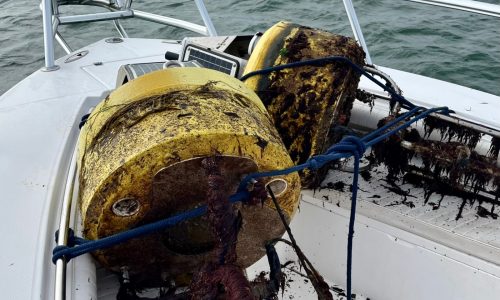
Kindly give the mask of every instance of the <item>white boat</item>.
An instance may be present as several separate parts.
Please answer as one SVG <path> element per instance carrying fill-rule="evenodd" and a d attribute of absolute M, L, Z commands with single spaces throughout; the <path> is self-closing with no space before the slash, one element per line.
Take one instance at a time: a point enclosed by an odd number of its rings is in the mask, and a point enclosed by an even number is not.
<path fill-rule="evenodd" d="M 125 82 L 150 72 L 174 65 L 181 68 L 209 66 L 200 55 L 194 62 L 195 51 L 214 59 L 212 68 L 223 68 L 223 63 L 229 63 L 227 73 L 235 77 L 241 76 L 249 58 L 225 54 L 225 50 L 237 37 L 218 37 L 202 0 L 195 1 L 205 24 L 200 25 L 133 9 L 129 0 L 62 1 L 42 0 L 45 52 L 45 67 L 24 79 L 0 97 L 0 157 L 2 201 L 0 236 L 2 240 L 0 283 L 3 299 L 115 299 L 127 278 L 127 270 L 116 274 L 104 268 L 88 253 L 67 261 L 61 257 L 53 264 L 52 251 L 56 245 L 67 245 L 69 228 L 73 228 L 78 236 L 82 236 L 82 221 L 77 203 L 79 183 L 77 143 L 82 119 L 114 90 Z M 360 177 L 352 254 L 352 291 L 358 299 L 500 299 L 500 223 L 494 191 L 483 186 L 475 202 L 458 197 L 430 192 L 426 188 L 399 181 L 392 185 L 385 181 L 388 169 L 383 164 L 371 167 L 370 176 Z M 351 162 L 347 160 L 331 170 L 318 189 L 302 189 L 299 209 L 291 220 L 290 227 L 298 244 L 327 284 L 334 299 L 346 299 L 347 245 L 351 206 L 351 193 L 348 187 L 353 177 Z M 447 106 L 454 111 L 449 120 L 481 133 L 482 137 L 474 148 L 485 155 L 489 150 L 494 137 L 500 137 L 500 97 L 447 82 L 389 68 L 377 66 L 381 76 L 398 85 L 412 104 L 427 108 Z M 281 299 L 314 299 L 318 297 L 315 290 L 292 248 L 287 243 L 277 243 L 276 248 L 285 276 L 285 286 L 276 295 Z M 349 127 L 359 132 L 377 128 L 377 122 L 389 114 L 389 94 L 363 76 L 357 89 L 373 95 L 373 105 L 359 101 L 354 102 Z M 73 51 L 58 31 L 58 27 L 66 24 L 113 19 L 121 37 L 102 40 Z M 185 39 L 182 43 L 176 40 L 129 38 L 120 23 L 120 19 L 133 17 L 187 29 L 206 37 Z M 500 17 L 500 6 L 464 0 L 416 1 Z M 66 4 L 92 5 L 107 8 L 107 12 L 78 15 L 59 15 L 59 6 Z M 366 52 L 366 64 L 372 64 L 351 0 L 344 2 L 356 39 Z M 254 280 L 263 272 L 269 272 L 268 259 L 264 256 L 246 270 L 247 279 Z M 137 290 L 137 297 L 159 298 L 160 289 Z M 245 37 L 250 54 L 259 41 L 260 35 Z M 54 60 L 54 41 L 58 42 L 68 54 Z M 53 235 L 58 229 L 60 234 L 56 244 Z M 415 127 L 423 132 L 423 123 Z M 164 299 L 175 299 L 171 296 L 163 295 Z M 181 289 L 176 294 L 187 292 Z"/>

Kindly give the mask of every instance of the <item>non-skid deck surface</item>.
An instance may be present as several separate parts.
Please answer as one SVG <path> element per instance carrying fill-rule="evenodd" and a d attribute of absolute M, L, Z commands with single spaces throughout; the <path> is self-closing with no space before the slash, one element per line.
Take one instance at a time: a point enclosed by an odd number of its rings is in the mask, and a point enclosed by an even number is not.
<path fill-rule="evenodd" d="M 440 194 L 433 193 L 426 202 L 424 188 L 417 187 L 412 184 L 399 181 L 394 184 L 389 183 L 386 179 L 387 169 L 383 166 L 376 166 L 369 169 L 368 176 L 359 176 L 358 203 L 365 204 L 369 203 L 378 206 L 377 213 L 370 215 L 376 219 L 383 217 L 384 211 L 389 214 L 398 215 L 400 219 L 409 221 L 399 223 L 401 228 L 412 232 L 415 222 L 427 224 L 429 228 L 474 242 L 478 245 L 483 245 L 487 248 L 499 250 L 500 246 L 500 207 L 487 202 L 471 201 L 466 201 L 464 206 L 464 200 L 458 197 L 445 195 L 443 198 Z M 314 197 L 336 204 L 341 202 L 350 201 L 353 173 L 337 170 L 330 170 L 320 189 L 313 191 Z M 439 242 L 441 236 L 429 237 Z M 459 210 L 463 204 L 462 212 Z"/>

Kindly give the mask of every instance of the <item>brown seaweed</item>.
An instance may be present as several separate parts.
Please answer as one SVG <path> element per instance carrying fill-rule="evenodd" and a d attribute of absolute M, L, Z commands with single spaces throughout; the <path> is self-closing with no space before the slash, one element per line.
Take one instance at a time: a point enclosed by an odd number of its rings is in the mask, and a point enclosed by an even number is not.
<path fill-rule="evenodd" d="M 453 140 L 466 144 L 470 149 L 474 149 L 481 138 L 483 134 L 475 130 L 452 122 L 446 121 L 437 117 L 433 116 L 429 116 L 424 119 L 425 138 L 429 137 L 436 128 L 439 132 L 442 140 L 447 140 L 449 143 Z"/>
<path fill-rule="evenodd" d="M 445 195 L 450 195 L 462 198 L 463 202 L 455 219 L 459 219 L 467 202 L 481 201 L 497 202 L 500 195 L 500 169 L 497 165 L 496 161 L 500 148 L 500 139 L 492 138 L 492 143 L 488 156 L 481 155 L 473 150 L 477 144 L 482 135 L 476 131 L 433 117 L 428 117 L 425 121 L 425 131 L 424 138 L 428 137 L 436 128 L 442 136 L 441 142 L 421 139 L 416 130 L 404 130 L 380 143 L 372 148 L 371 160 L 375 163 L 382 163 L 387 167 L 388 173 L 387 178 L 388 182 L 394 182 L 403 175 L 404 182 L 409 182 L 424 189 L 424 203 L 428 203 L 430 196 L 434 193 L 441 195 L 438 203 L 433 203 L 433 209 L 438 209 Z M 393 120 L 397 116 L 389 116 L 379 121 L 378 128 Z M 417 167 L 409 163 L 417 155 L 421 160 L 421 166 Z M 491 193 L 495 198 L 483 196 L 480 192 Z M 401 141 L 410 142 L 403 147 Z M 415 173 L 423 175 L 414 177 Z M 397 193 L 404 197 L 402 193 Z"/>
<path fill-rule="evenodd" d="M 403 175 L 408 166 L 408 164 L 414 153 L 400 146 L 405 136 L 407 140 L 414 141 L 420 140 L 420 136 L 414 128 L 410 130 L 406 129 L 391 136 L 385 140 L 373 146 L 371 155 L 369 158 L 372 162 L 378 164 L 382 163 L 387 167 L 388 171 L 387 179 L 390 181 L 394 181 Z M 377 127 L 379 128 L 395 119 L 398 116 L 389 116 L 378 121 Z"/>
<path fill-rule="evenodd" d="M 500 138 L 498 137 L 492 137 L 490 147 L 488 152 L 488 156 L 492 158 L 498 158 L 500 150 Z"/>

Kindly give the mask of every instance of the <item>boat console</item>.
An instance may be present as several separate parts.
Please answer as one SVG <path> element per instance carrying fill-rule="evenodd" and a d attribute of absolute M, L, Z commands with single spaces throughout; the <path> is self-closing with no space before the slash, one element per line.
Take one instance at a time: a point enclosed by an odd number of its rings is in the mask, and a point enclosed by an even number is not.
<path fill-rule="evenodd" d="M 117 87 L 131 80 L 150 72 L 168 68 L 181 67 L 201 67 L 219 71 L 234 77 L 238 78 L 242 76 L 249 57 L 263 33 L 258 33 L 254 35 L 230 36 L 208 37 L 192 37 L 186 38 L 181 41 L 182 49 L 179 54 L 171 52 L 165 53 L 165 62 L 147 63 L 128 64 L 120 67 L 117 79 Z"/>

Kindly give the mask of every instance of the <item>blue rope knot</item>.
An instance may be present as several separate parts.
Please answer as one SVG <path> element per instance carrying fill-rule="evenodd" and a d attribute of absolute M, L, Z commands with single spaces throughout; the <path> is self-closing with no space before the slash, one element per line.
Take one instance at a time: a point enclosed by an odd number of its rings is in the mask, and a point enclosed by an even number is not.
<path fill-rule="evenodd" d="M 52 252 L 53 253 L 52 260 L 55 264 L 59 258 L 64 258 L 67 262 L 76 256 L 71 254 L 73 253 L 71 249 L 76 246 L 89 242 L 89 240 L 75 236 L 74 232 L 70 227 L 68 230 L 67 245 L 59 245 L 55 247 Z M 55 233 L 55 240 L 57 244 L 59 237 L 59 229 Z"/>
<path fill-rule="evenodd" d="M 52 252 L 53 256 L 52 257 L 52 262 L 55 264 L 60 258 L 64 258 L 67 263 L 71 258 L 67 256 L 68 249 L 70 249 L 72 248 L 66 245 L 57 245 L 59 246 L 55 246 Z"/>
<path fill-rule="evenodd" d="M 72 228 L 68 228 L 67 246 L 70 247 L 74 247 L 74 246 L 83 244 L 89 241 L 85 239 L 80 237 L 78 237 L 76 236 L 73 229 Z M 59 231 L 58 229 L 55 233 L 55 240 L 57 244 L 59 237 Z"/>
<path fill-rule="evenodd" d="M 350 135 L 345 137 L 338 143 L 330 147 L 324 154 L 316 155 L 307 160 L 301 169 L 308 168 L 312 170 L 316 170 L 328 163 L 341 158 L 346 158 L 354 155 L 358 159 L 363 155 L 367 148 L 367 146 L 362 138 Z"/>
<path fill-rule="evenodd" d="M 320 168 L 321 167 L 320 163 L 318 163 L 317 159 L 314 157 L 313 157 L 308 160 L 309 168 L 312 170 L 316 170 Z"/>
<path fill-rule="evenodd" d="M 342 154 L 347 154 L 348 157 L 351 154 L 358 158 L 362 156 L 365 153 L 367 146 L 363 138 L 361 138 L 351 135 L 344 137 L 338 144 L 334 145 L 327 150 L 327 154 L 335 154 L 333 153 Z"/>
<path fill-rule="evenodd" d="M 364 142 L 361 138 L 354 136 L 350 135 L 343 138 L 340 143 L 347 143 L 355 147 L 351 152 L 353 153 L 357 153 L 359 155 L 357 156 L 362 156 L 365 152 L 367 148 L 366 144 Z"/>

